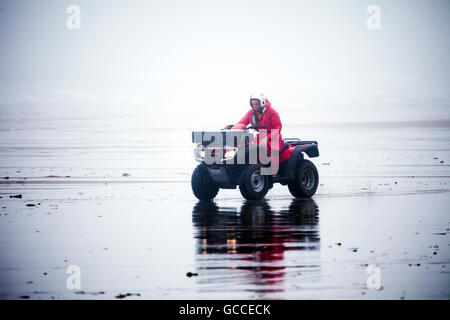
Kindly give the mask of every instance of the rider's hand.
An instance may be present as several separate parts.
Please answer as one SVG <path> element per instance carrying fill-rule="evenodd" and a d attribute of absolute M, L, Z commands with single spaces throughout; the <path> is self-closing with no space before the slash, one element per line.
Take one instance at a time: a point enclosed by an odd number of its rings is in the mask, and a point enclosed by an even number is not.
<path fill-rule="evenodd" d="M 232 125 L 227 125 L 222 129 L 226 129 L 227 130 L 232 128 L 234 126 Z"/>

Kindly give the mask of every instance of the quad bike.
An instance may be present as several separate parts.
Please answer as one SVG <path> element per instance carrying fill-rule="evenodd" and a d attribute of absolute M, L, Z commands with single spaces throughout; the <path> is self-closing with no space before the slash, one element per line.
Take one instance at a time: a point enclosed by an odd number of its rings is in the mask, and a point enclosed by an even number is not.
<path fill-rule="evenodd" d="M 201 200 L 211 200 L 216 196 L 220 188 L 227 189 L 234 189 L 238 186 L 243 197 L 248 200 L 259 200 L 263 198 L 276 182 L 288 186 L 290 193 L 297 198 L 311 198 L 317 190 L 319 179 L 317 168 L 311 161 L 305 159 L 304 154 L 311 158 L 319 156 L 318 145 L 317 141 L 302 141 L 298 139 L 285 139 L 277 158 L 270 157 L 269 162 L 263 163 L 258 154 L 257 158 L 252 160 L 251 152 L 256 150 L 266 152 L 263 146 L 257 143 L 258 130 L 265 128 L 257 126 L 252 126 L 241 130 L 231 129 L 223 129 L 219 131 L 204 131 L 192 132 L 192 142 L 196 144 L 194 151 L 195 159 L 200 163 L 195 169 L 192 175 L 191 184 L 194 195 Z M 278 161 L 277 171 L 267 175 L 267 169 L 274 161 Z M 214 158 L 214 162 L 208 161 Z"/>

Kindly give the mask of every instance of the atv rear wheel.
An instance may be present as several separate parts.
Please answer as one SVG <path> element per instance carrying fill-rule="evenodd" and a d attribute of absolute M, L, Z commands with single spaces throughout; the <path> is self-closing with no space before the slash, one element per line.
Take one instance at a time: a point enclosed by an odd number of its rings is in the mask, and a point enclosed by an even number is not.
<path fill-rule="evenodd" d="M 313 163 L 308 160 L 303 159 L 299 161 L 299 163 L 295 175 L 294 181 L 290 182 L 288 185 L 289 190 L 294 197 L 299 198 L 308 198 L 312 197 L 315 193 L 317 189 L 319 181 L 319 177 L 317 169 Z"/>
<path fill-rule="evenodd" d="M 219 190 L 219 186 L 216 183 L 211 177 L 205 165 L 199 164 L 195 169 L 192 175 L 191 181 L 191 185 L 194 195 L 200 200 L 210 200 L 214 198 L 217 194 Z"/>
<path fill-rule="evenodd" d="M 239 182 L 239 188 L 242 195 L 245 199 L 250 200 L 259 200 L 263 198 L 267 193 L 269 189 L 269 179 L 267 175 L 261 175 L 260 166 L 256 165 L 250 165 L 243 171 L 240 177 Z"/>

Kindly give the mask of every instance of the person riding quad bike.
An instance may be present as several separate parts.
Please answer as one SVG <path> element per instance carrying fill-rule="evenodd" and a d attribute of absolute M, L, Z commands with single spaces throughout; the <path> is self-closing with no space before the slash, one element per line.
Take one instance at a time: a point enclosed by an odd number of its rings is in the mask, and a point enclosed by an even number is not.
<path fill-rule="evenodd" d="M 244 198 L 251 200 L 258 200 L 263 198 L 275 183 L 287 185 L 292 195 L 297 198 L 309 198 L 315 194 L 318 184 L 319 178 L 317 169 L 311 161 L 304 159 L 304 153 L 310 157 L 319 157 L 318 145 L 317 141 L 302 141 L 298 139 L 283 139 L 281 133 L 282 124 L 278 112 L 272 108 L 270 101 L 261 94 L 250 96 L 251 108 L 237 124 L 227 126 L 219 132 L 192 132 L 192 142 L 197 144 L 194 153 L 196 160 L 200 162 L 192 174 L 191 185 L 194 195 L 201 200 L 211 200 L 216 196 L 220 188 L 229 189 L 234 189 L 238 186 Z"/>
<path fill-rule="evenodd" d="M 277 145 L 276 146 L 278 152 L 284 145 L 281 133 L 282 126 L 279 114 L 271 105 L 271 102 L 262 94 L 252 94 L 250 97 L 250 104 L 251 108 L 235 125 L 225 127 L 228 129 L 245 129 L 250 123 L 258 132 L 260 128 L 264 128 L 268 131 L 266 135 L 260 139 L 259 144 L 266 144 L 270 154 L 273 145 Z M 278 140 L 278 144 L 272 144 L 277 138 Z"/>

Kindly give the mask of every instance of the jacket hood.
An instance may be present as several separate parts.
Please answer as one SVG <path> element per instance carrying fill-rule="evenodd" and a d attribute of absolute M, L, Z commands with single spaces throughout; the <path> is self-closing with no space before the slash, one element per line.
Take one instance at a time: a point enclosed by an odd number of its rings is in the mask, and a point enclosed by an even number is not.
<path fill-rule="evenodd" d="M 266 109 L 272 108 L 271 107 L 271 103 L 266 97 L 266 106 L 265 104 Z"/>

